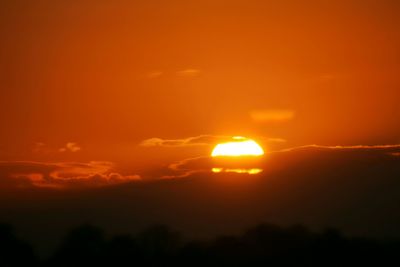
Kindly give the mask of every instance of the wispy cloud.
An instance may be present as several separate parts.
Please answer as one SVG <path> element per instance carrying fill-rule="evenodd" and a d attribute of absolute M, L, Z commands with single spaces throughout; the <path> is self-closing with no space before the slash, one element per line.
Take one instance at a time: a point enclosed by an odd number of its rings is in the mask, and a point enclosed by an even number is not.
<path fill-rule="evenodd" d="M 77 143 L 73 142 L 68 142 L 65 146 L 59 149 L 59 152 L 77 152 L 81 150 L 81 148 Z"/>
<path fill-rule="evenodd" d="M 332 146 L 327 146 L 319 145 L 313 144 L 315 145 L 308 145 L 291 148 L 280 150 L 283 152 L 295 150 L 314 149 L 330 150 L 359 151 L 367 151 L 371 150 L 376 151 L 383 151 L 394 154 L 399 153 L 400 153 L 400 144 L 388 145 L 360 145 L 344 146 L 340 145 Z"/>
<path fill-rule="evenodd" d="M 182 70 L 176 72 L 177 76 L 184 77 L 194 77 L 199 75 L 201 71 L 199 69 L 195 69 L 191 68 L 190 69 L 186 69 Z"/>
<path fill-rule="evenodd" d="M 162 146 L 163 147 L 174 147 L 193 146 L 210 145 L 215 144 L 219 142 L 230 140 L 232 138 L 229 136 L 207 135 L 200 135 L 200 136 L 184 138 L 185 139 L 171 139 L 153 138 L 147 139 L 141 142 L 140 145 L 146 147 Z"/>
<path fill-rule="evenodd" d="M 60 148 L 56 148 L 48 145 L 42 142 L 37 142 L 36 144 L 35 142 L 33 149 L 32 148 L 33 153 L 40 154 L 49 154 L 62 153 L 69 152 L 74 153 L 78 152 L 82 150 L 82 148 L 78 143 L 74 142 L 68 142 Z"/>
<path fill-rule="evenodd" d="M 179 139 L 174 139 L 150 138 L 145 140 L 140 143 L 140 146 L 149 147 L 157 147 L 155 146 L 164 147 L 174 147 L 197 146 L 206 146 L 218 144 L 218 143 L 232 141 L 233 136 L 215 135 L 202 135 L 198 136 Z M 269 138 L 261 137 L 257 139 L 264 142 L 273 143 L 282 143 L 287 141 L 281 138 Z"/>
<path fill-rule="evenodd" d="M 147 73 L 146 77 L 150 79 L 157 78 L 163 75 L 164 73 L 163 71 L 159 71 L 155 70 L 157 71 L 152 71 L 148 73 Z"/>
<path fill-rule="evenodd" d="M 156 79 L 162 77 L 168 77 L 172 78 L 174 77 L 189 78 L 196 77 L 201 74 L 202 71 L 200 69 L 192 68 L 186 68 L 188 69 L 183 69 L 175 71 L 171 70 L 155 70 L 145 73 L 145 78 L 150 79 Z"/>

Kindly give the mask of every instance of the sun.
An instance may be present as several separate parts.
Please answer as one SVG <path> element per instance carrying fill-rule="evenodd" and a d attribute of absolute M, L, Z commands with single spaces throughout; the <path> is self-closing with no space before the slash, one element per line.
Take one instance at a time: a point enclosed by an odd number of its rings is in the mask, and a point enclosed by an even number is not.
<path fill-rule="evenodd" d="M 231 142 L 221 143 L 215 146 L 211 154 L 212 157 L 217 157 L 221 156 L 224 157 L 229 156 L 227 157 L 254 156 L 261 156 L 265 153 L 261 146 L 254 141 L 254 140 L 239 136 L 235 136 Z"/>

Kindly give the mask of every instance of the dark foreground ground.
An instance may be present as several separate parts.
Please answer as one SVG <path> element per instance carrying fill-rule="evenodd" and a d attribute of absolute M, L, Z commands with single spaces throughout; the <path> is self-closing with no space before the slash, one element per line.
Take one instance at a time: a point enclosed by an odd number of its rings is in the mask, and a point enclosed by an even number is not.
<path fill-rule="evenodd" d="M 371 239 L 345 237 L 338 231 L 334 229 L 328 229 L 322 232 L 311 232 L 305 227 L 300 225 L 284 228 L 269 224 L 262 224 L 248 230 L 241 235 L 235 236 L 220 236 L 207 241 L 186 240 L 179 234 L 162 225 L 153 226 L 135 236 L 125 235 L 106 237 L 102 230 L 90 225 L 84 225 L 70 231 L 60 243 L 51 256 L 44 259 L 37 258 L 33 247 L 24 241 L 19 239 L 11 226 L 4 224 L 0 224 L 0 266 L 148 266 L 366 266 L 399 266 L 400 260 L 400 241 L 379 241 Z"/>

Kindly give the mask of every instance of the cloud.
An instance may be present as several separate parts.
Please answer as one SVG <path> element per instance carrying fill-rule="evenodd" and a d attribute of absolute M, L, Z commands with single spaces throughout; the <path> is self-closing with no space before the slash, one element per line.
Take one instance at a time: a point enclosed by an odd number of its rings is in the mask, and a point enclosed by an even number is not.
<path fill-rule="evenodd" d="M 159 77 L 163 75 L 165 73 L 161 71 L 153 71 L 148 73 L 147 73 L 146 77 L 150 79 L 158 78 Z"/>
<path fill-rule="evenodd" d="M 201 71 L 198 69 L 183 69 L 185 70 L 181 70 L 176 72 L 177 76 L 184 77 L 194 77 L 199 75 Z"/>
<path fill-rule="evenodd" d="M 19 220 L 40 225 L 45 221 L 50 224 L 70 221 L 72 214 L 76 214 L 74 219 L 83 221 L 92 220 L 107 225 L 112 221 L 112 226 L 119 227 L 141 227 L 145 224 L 155 221 L 173 225 L 197 234 L 199 228 L 206 234 L 221 228 L 231 231 L 238 231 L 252 224 L 267 221 L 285 225 L 299 223 L 318 228 L 324 226 L 337 227 L 355 235 L 400 237 L 398 206 L 400 202 L 400 158 L 391 154 L 400 152 L 400 145 L 364 146 L 322 146 L 312 145 L 267 153 L 260 163 L 263 172 L 253 175 L 237 173 L 212 173 L 213 159 L 206 157 L 191 158 L 177 162 L 167 168 L 158 170 L 154 169 L 154 179 L 138 183 L 120 183 L 121 176 L 115 174 L 114 165 L 108 162 L 47 164 L 31 162 L 0 163 L 0 177 L 3 178 L 6 172 L 32 174 L 27 181 L 12 178 L 11 181 L 18 182 L 20 186 L 32 186 L 32 180 L 37 180 L 41 183 L 55 170 L 67 170 L 56 175 L 57 181 L 64 177 L 90 176 L 88 184 L 93 185 L 96 180 L 91 173 L 106 172 L 108 180 L 117 180 L 117 182 L 104 182 L 105 178 L 100 178 L 100 190 L 91 190 L 90 195 L 85 191 L 60 190 L 56 194 L 43 190 L 34 190 L 32 194 L 25 195 L 25 191 L 19 194 L 9 189 L 0 191 L 0 210 L 7 210 L 12 214 Z M 71 168 L 78 168 L 78 174 L 67 175 Z M 72 184 L 66 188 L 83 188 Z M 0 187 L 4 185 L 2 178 Z M 116 185 L 111 187 L 104 185 Z"/>
<path fill-rule="evenodd" d="M 392 151 L 400 151 L 400 144 L 388 145 L 363 145 L 343 146 L 339 145 L 335 146 L 327 146 L 317 145 L 313 144 L 315 145 L 309 145 L 291 148 L 282 150 L 282 152 L 300 150 L 314 149 L 317 150 L 326 150 L 347 151 L 377 151 L 377 152 L 381 151 L 389 153 L 392 152 L 395 154 L 397 153 Z"/>
<path fill-rule="evenodd" d="M 70 152 L 74 153 L 80 151 L 81 149 L 81 148 L 77 143 L 73 142 L 68 142 L 65 146 L 59 149 L 59 152 Z"/>
<path fill-rule="evenodd" d="M 208 145 L 212 145 L 217 143 L 231 140 L 232 137 L 228 136 L 201 135 L 199 136 L 194 137 L 190 137 L 183 139 L 171 139 L 153 138 L 147 139 L 141 142 L 139 146 L 150 147 L 160 146 L 165 147 L 180 147 L 189 146 Z"/>
<path fill-rule="evenodd" d="M 81 188 L 101 187 L 141 180 L 141 176 L 152 181 L 160 179 L 188 178 L 194 175 L 212 173 L 212 168 L 220 168 L 222 163 L 229 170 L 236 168 L 255 168 L 264 170 L 257 176 L 266 177 L 282 172 L 296 178 L 298 172 L 306 172 L 313 171 L 323 173 L 333 173 L 346 172 L 350 174 L 361 173 L 368 176 L 380 169 L 383 176 L 387 172 L 400 172 L 399 162 L 400 145 L 348 146 L 327 146 L 310 145 L 275 151 L 266 151 L 265 156 L 256 160 L 236 159 L 223 162 L 208 156 L 185 159 L 171 164 L 163 168 L 139 175 L 127 175 L 121 174 L 116 171 L 113 163 L 109 162 L 95 161 L 86 163 L 70 162 L 51 163 L 35 162 L 0 162 L 0 176 L 2 180 L 0 187 L 6 188 L 7 186 L 22 187 Z M 149 139 L 142 145 L 149 146 L 161 146 L 174 147 L 211 144 L 222 139 L 232 137 L 203 135 L 196 137 L 175 140 Z"/>
<path fill-rule="evenodd" d="M 196 158 L 184 160 L 171 165 L 171 169 L 176 170 L 176 178 L 185 178 L 177 179 L 188 192 L 195 192 L 206 195 L 191 202 L 197 203 L 208 198 L 210 203 L 220 203 L 230 193 L 234 196 L 217 208 L 215 214 L 222 213 L 221 217 L 228 215 L 226 207 L 230 207 L 237 212 L 237 218 L 251 218 L 255 221 L 264 220 L 275 220 L 280 223 L 292 223 L 299 222 L 317 227 L 324 225 L 339 227 L 356 234 L 369 235 L 385 234 L 389 237 L 400 236 L 399 218 L 396 216 L 400 199 L 400 158 L 392 154 L 400 155 L 400 145 L 350 146 L 325 146 L 311 145 L 274 152 L 269 152 L 259 164 L 264 171 L 254 175 L 235 173 L 212 173 L 211 169 L 214 165 L 213 159 L 208 158 Z"/>
<path fill-rule="evenodd" d="M 186 159 L 173 163 L 168 166 L 168 168 L 174 171 L 192 171 L 205 170 L 212 166 L 212 159 L 209 155 L 204 157 L 198 157 Z"/>
<path fill-rule="evenodd" d="M 58 148 L 51 147 L 46 144 L 42 142 L 37 142 L 36 144 L 35 142 L 33 149 L 32 148 L 33 153 L 38 154 L 49 154 L 62 153 L 69 152 L 74 153 L 78 152 L 82 150 L 81 146 L 78 143 L 74 142 L 67 142 L 63 147 L 56 149 Z"/>
<path fill-rule="evenodd" d="M 201 72 L 201 70 L 193 68 L 186 68 L 188 69 L 184 69 L 176 71 L 171 71 L 157 70 L 151 71 L 145 74 L 145 78 L 150 79 L 155 79 L 159 78 L 163 76 L 172 78 L 173 77 L 182 77 L 182 78 L 186 77 L 191 78 L 189 77 L 194 77 L 198 76 Z"/>
<path fill-rule="evenodd" d="M 253 169 L 255 168 L 264 170 L 269 173 L 279 170 L 291 169 L 293 164 L 297 165 L 300 161 L 312 169 L 320 168 L 323 171 L 335 171 L 334 166 L 339 163 L 346 165 L 346 169 L 351 172 L 353 167 L 355 169 L 360 168 L 359 162 L 371 162 L 372 166 L 379 163 L 381 168 L 383 163 L 393 163 L 394 159 L 397 165 L 400 163 L 396 157 L 400 155 L 400 145 L 380 145 L 368 146 L 364 145 L 354 146 L 328 146 L 308 145 L 277 151 L 267 151 L 264 157 L 256 159 L 247 159 L 245 158 L 224 160 L 219 160 L 210 156 L 185 159 L 171 164 L 168 167 L 170 171 L 164 178 L 178 178 L 187 177 L 195 173 L 210 173 L 213 168 L 220 168 L 221 164 L 228 169 Z M 360 171 L 363 171 L 363 167 L 366 169 L 370 166 L 362 166 Z M 315 164 L 314 168 L 311 164 Z M 400 170 L 400 164 L 398 169 Z"/>
<path fill-rule="evenodd" d="M 18 187 L 24 187 L 31 186 L 38 187 L 61 188 L 96 187 L 111 185 L 140 180 L 140 175 L 122 175 L 114 171 L 114 165 L 110 162 L 93 161 L 88 163 L 65 162 L 57 163 L 27 162 L 0 162 L 0 174 L 2 178 L 8 182 L 8 184 L 12 184 Z"/>
<path fill-rule="evenodd" d="M 285 122 L 293 119 L 296 113 L 292 110 L 280 109 L 272 110 L 274 109 L 268 109 L 266 110 L 256 110 L 250 111 L 249 115 L 253 121 L 258 122 L 266 123 L 273 122 Z"/>
<path fill-rule="evenodd" d="M 148 147 L 175 147 L 198 146 L 206 146 L 215 145 L 219 143 L 232 141 L 233 136 L 215 135 L 199 135 L 201 136 L 190 137 L 182 139 L 173 139 L 151 138 L 147 139 L 143 141 L 138 145 Z M 258 140 L 270 143 L 282 143 L 287 141 L 281 138 L 269 138 L 261 137 L 256 139 Z"/>

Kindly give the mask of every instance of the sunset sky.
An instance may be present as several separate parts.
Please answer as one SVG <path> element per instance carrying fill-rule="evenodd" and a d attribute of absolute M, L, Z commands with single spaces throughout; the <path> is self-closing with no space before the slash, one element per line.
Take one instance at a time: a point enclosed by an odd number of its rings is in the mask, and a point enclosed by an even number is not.
<path fill-rule="evenodd" d="M 89 221 L 109 223 L 103 214 L 124 202 L 123 214 L 129 214 L 129 207 L 142 224 L 161 220 L 197 231 L 207 231 L 195 224 L 178 223 L 192 204 L 200 210 L 194 217 L 199 222 L 218 214 L 215 224 L 221 229 L 226 226 L 221 210 L 225 210 L 240 227 L 253 221 L 271 219 L 280 222 L 303 221 L 318 224 L 331 223 L 364 233 L 370 225 L 358 230 L 353 226 L 378 211 L 388 216 L 390 233 L 400 233 L 391 214 L 394 206 L 391 196 L 398 200 L 400 163 L 400 0 L 310 0 L 306 1 L 286 0 L 266 1 L 246 0 L 134 1 L 112 0 L 55 1 L 6 0 L 0 2 L 0 176 L 1 206 L 11 212 L 0 216 L 23 225 L 25 216 L 38 213 L 39 221 L 49 219 L 52 210 L 65 223 L 78 220 L 61 214 L 61 207 L 73 210 L 79 199 L 86 204 L 78 211 L 93 210 L 93 217 L 84 217 Z M 215 145 L 231 140 L 234 135 L 254 139 L 266 152 L 258 166 L 264 170 L 259 175 L 238 174 L 211 174 L 213 163 L 210 155 Z M 337 203 L 330 215 L 313 205 L 324 198 L 340 199 L 343 194 L 343 203 Z M 374 203 L 373 211 L 341 221 L 340 207 L 349 208 L 348 213 Z M 372 222 L 373 235 L 383 232 L 380 222 Z M 307 203 L 305 207 L 289 212 L 291 204 L 300 203 Z M 177 210 L 168 215 L 161 212 L 163 205 Z M 212 206 L 219 198 L 222 202 L 207 211 L 201 203 Z M 121 225 L 127 225 L 126 218 L 115 212 Z M 317 220 L 308 216 L 309 211 L 322 216 Z M 142 208 L 155 208 L 149 214 L 138 206 L 145 201 Z M 210 195 L 210 199 L 202 203 L 202 193 Z M 99 189 L 84 194 L 80 189 Z M 260 211 L 266 200 L 268 212 Z M 24 222 L 26 232 L 34 226 Z M 311 201 L 304 200 L 311 189 Z M 229 203 L 240 206 L 234 212 Z M 357 187 L 363 179 L 369 182 Z"/>

